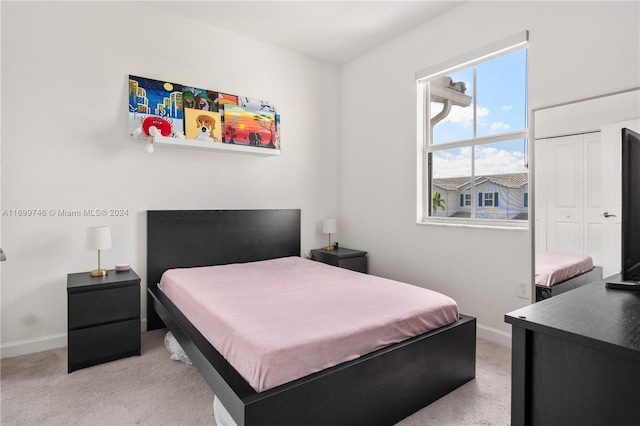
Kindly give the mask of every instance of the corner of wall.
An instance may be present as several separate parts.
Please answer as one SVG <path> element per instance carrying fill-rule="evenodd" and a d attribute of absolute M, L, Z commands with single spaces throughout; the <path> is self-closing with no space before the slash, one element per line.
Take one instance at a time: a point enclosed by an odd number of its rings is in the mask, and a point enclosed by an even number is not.
<path fill-rule="evenodd" d="M 481 325 L 477 325 L 477 337 L 500 345 L 508 348 L 512 348 L 512 334 L 490 327 Z"/>

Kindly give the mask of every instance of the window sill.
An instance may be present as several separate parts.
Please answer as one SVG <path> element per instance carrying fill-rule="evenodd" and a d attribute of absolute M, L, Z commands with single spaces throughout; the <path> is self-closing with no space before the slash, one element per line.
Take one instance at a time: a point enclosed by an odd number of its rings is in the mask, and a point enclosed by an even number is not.
<path fill-rule="evenodd" d="M 522 231 L 529 231 L 529 225 L 528 221 L 493 221 L 489 220 L 480 222 L 476 221 L 461 219 L 453 219 L 449 218 L 445 220 L 434 218 L 428 218 L 416 222 L 417 225 L 450 227 L 463 228 L 490 229 Z"/>

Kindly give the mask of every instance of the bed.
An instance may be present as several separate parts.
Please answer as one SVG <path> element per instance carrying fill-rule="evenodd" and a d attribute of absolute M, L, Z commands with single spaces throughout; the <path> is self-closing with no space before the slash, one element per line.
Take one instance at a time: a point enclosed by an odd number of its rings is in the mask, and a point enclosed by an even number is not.
<path fill-rule="evenodd" d="M 462 315 L 455 322 L 327 368 L 264 390 L 258 391 L 244 378 L 185 316 L 157 286 L 163 273 L 169 269 L 244 263 L 300 256 L 300 210 L 237 210 L 149 211 L 147 215 L 147 239 L 148 329 L 168 327 L 228 413 L 238 425 L 276 424 L 281 425 L 331 425 L 350 424 L 387 425 L 393 424 L 455 389 L 475 377 L 475 318 Z"/>
<path fill-rule="evenodd" d="M 537 251 L 536 254 L 535 264 L 536 302 L 540 301 L 565 292 L 595 281 L 602 279 L 602 267 L 594 266 L 592 258 L 587 255 L 572 253 L 568 253 Z"/>

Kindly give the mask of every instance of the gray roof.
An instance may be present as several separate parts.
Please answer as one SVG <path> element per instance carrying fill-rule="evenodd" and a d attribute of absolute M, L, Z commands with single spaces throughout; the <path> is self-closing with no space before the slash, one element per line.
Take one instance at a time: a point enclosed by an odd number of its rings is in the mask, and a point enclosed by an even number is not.
<path fill-rule="evenodd" d="M 437 186 L 443 189 L 450 190 L 457 190 L 461 187 L 470 183 L 470 177 L 467 176 L 465 177 L 438 178 L 432 179 L 433 185 Z"/>
<path fill-rule="evenodd" d="M 528 184 L 528 173 L 513 173 L 509 174 L 483 175 L 475 177 L 475 184 L 477 185 L 485 181 L 489 181 L 496 184 L 510 188 L 519 188 Z M 471 184 L 471 177 L 466 176 L 464 177 L 434 178 L 432 181 L 434 186 L 447 190 L 458 190 L 463 187 Z"/>

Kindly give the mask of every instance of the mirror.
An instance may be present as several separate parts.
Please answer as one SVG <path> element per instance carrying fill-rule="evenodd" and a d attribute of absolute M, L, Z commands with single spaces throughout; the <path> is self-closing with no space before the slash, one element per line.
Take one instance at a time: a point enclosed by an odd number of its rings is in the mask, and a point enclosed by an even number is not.
<path fill-rule="evenodd" d="M 533 111 L 533 150 L 534 209 L 533 264 L 536 271 L 536 284 L 540 284 L 540 261 L 554 253 L 576 253 L 591 256 L 594 266 L 601 266 L 603 278 L 618 273 L 620 269 L 620 153 L 619 134 L 622 127 L 640 127 L 640 90 L 635 88 L 626 91 L 544 108 Z"/>

